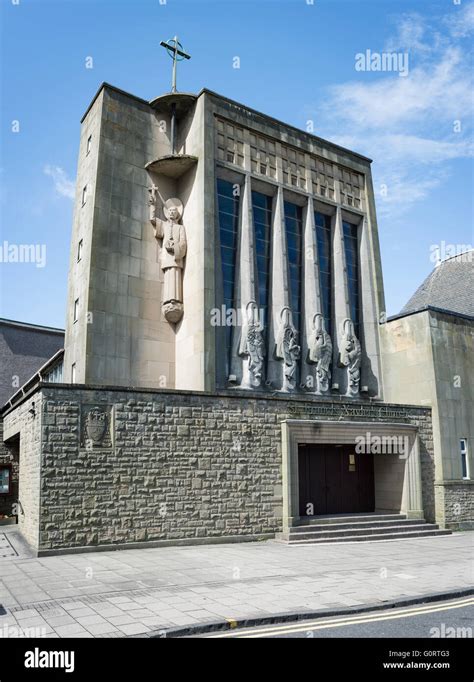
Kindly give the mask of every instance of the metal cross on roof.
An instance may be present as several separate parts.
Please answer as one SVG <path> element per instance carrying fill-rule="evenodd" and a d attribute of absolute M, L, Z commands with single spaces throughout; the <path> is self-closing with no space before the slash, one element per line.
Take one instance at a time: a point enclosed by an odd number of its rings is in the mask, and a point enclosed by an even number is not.
<path fill-rule="evenodd" d="M 173 60 L 172 83 L 172 88 L 171 92 L 177 92 L 176 84 L 176 80 L 177 62 L 186 59 L 190 60 L 191 56 L 185 52 L 182 45 L 178 40 L 177 35 L 174 38 L 167 41 L 167 42 L 161 40 L 160 45 L 166 49 L 169 55 Z"/>

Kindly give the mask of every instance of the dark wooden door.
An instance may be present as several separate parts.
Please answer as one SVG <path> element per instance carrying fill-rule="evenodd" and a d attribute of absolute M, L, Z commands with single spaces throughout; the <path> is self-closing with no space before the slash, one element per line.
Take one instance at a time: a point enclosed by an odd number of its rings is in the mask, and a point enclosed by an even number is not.
<path fill-rule="evenodd" d="M 323 451 L 315 450 L 311 446 L 305 447 L 303 446 L 299 448 L 299 510 L 300 516 L 311 516 L 325 513 L 326 503 L 326 487 L 325 456 Z"/>
<path fill-rule="evenodd" d="M 374 511 L 374 484 L 373 455 L 356 453 L 353 446 L 315 445 L 299 446 L 299 510 L 300 516 L 307 516 L 327 514 L 368 512 Z"/>
<path fill-rule="evenodd" d="M 360 471 L 353 448 L 349 448 L 345 447 L 337 448 L 339 454 L 334 453 L 337 458 L 338 454 L 341 464 L 342 473 L 341 480 L 341 487 L 343 498 L 342 503 L 340 508 L 341 512 L 347 511 L 356 513 L 360 511 L 359 488 L 358 475 Z"/>
<path fill-rule="evenodd" d="M 339 450 L 328 446 L 324 446 L 326 482 L 325 484 L 326 492 L 326 506 L 324 514 L 338 513 L 344 504 L 343 477 L 343 464 Z"/>
<path fill-rule="evenodd" d="M 375 508 L 374 470 L 374 455 L 369 453 L 362 453 L 360 454 L 356 454 L 356 464 L 358 471 L 359 508 L 359 512 L 373 512 Z"/>

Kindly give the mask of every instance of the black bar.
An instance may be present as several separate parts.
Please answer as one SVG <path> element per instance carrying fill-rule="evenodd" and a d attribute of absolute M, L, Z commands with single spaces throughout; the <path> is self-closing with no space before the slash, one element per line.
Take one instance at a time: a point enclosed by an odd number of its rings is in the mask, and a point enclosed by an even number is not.
<path fill-rule="evenodd" d="M 129 680 L 133 681 L 171 679 L 194 679 L 199 665 L 203 665 L 201 672 L 204 679 L 212 678 L 212 671 L 218 671 L 220 678 L 230 676 L 231 680 L 249 679 L 249 659 L 240 652 L 245 643 L 229 643 L 228 639 L 197 643 L 200 650 L 197 657 L 183 656 L 184 650 L 196 646 L 196 638 L 172 639 L 163 634 L 155 638 L 146 637 L 107 639 L 0 639 L 1 682 L 22 682 L 26 680 Z M 267 680 L 281 671 L 281 659 L 284 647 L 299 647 L 298 652 L 304 654 L 306 661 L 310 660 L 315 679 L 373 679 L 377 681 L 384 678 L 440 680 L 472 681 L 472 639 L 425 639 L 409 638 L 399 639 L 341 638 L 315 639 L 309 637 L 300 639 L 265 641 L 247 640 L 258 654 L 251 663 L 254 678 L 257 667 L 261 666 L 261 675 Z M 231 664 L 218 658 L 221 646 L 231 647 Z M 48 663 L 61 662 L 65 667 L 27 667 L 26 662 L 37 665 L 41 661 Z M 295 673 L 300 662 L 289 657 L 285 664 L 295 666 Z M 239 647 L 240 653 L 236 655 L 235 647 Z M 211 657 L 216 651 L 214 663 Z"/>

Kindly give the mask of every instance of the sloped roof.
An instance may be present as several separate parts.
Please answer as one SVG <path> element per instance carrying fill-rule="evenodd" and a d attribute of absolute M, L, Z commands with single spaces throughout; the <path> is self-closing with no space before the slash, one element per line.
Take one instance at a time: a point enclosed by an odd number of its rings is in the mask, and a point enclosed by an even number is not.
<path fill-rule="evenodd" d="M 64 347 L 64 330 L 10 320 L 0 319 L 0 405 L 4 404 L 10 396 L 44 365 L 46 361 Z"/>
<path fill-rule="evenodd" d="M 442 261 L 428 276 L 402 309 L 400 314 L 406 314 L 430 308 L 436 308 L 451 312 L 474 317 L 474 249 Z"/>

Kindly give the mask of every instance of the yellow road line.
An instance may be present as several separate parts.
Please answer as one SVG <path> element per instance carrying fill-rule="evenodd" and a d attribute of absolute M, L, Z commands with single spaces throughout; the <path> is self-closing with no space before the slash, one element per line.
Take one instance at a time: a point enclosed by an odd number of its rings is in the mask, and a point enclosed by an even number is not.
<path fill-rule="evenodd" d="M 301 622 L 297 624 L 285 626 L 286 625 L 274 626 L 256 631 L 246 628 L 240 632 L 214 634 L 209 636 L 209 638 L 223 638 L 227 637 L 250 638 L 256 638 L 268 634 L 278 634 L 338 627 L 346 625 L 360 624 L 407 617 L 412 616 L 465 607 L 465 606 L 474 605 L 474 598 L 471 597 L 449 603 L 445 603 L 441 606 L 428 605 L 404 610 L 399 609 L 392 611 L 388 614 L 383 614 L 379 611 L 368 614 L 356 615 L 348 618 L 340 617 L 336 620 L 323 620 Z"/>
<path fill-rule="evenodd" d="M 395 615 L 388 614 L 374 618 L 369 618 L 350 621 L 340 621 L 342 622 L 323 625 L 313 626 L 309 628 L 304 626 L 276 629 L 265 634 L 280 634 L 302 632 L 310 630 L 332 629 L 337 627 L 354 625 L 358 624 L 371 623 L 395 619 L 400 619 L 412 616 L 421 615 L 425 613 L 432 613 L 457 608 L 461 608 L 466 605 L 462 605 L 455 606 L 434 608 L 429 610 L 417 611 Z M 240 636 L 243 638 L 258 638 L 262 633 L 254 634 L 244 634 Z"/>

